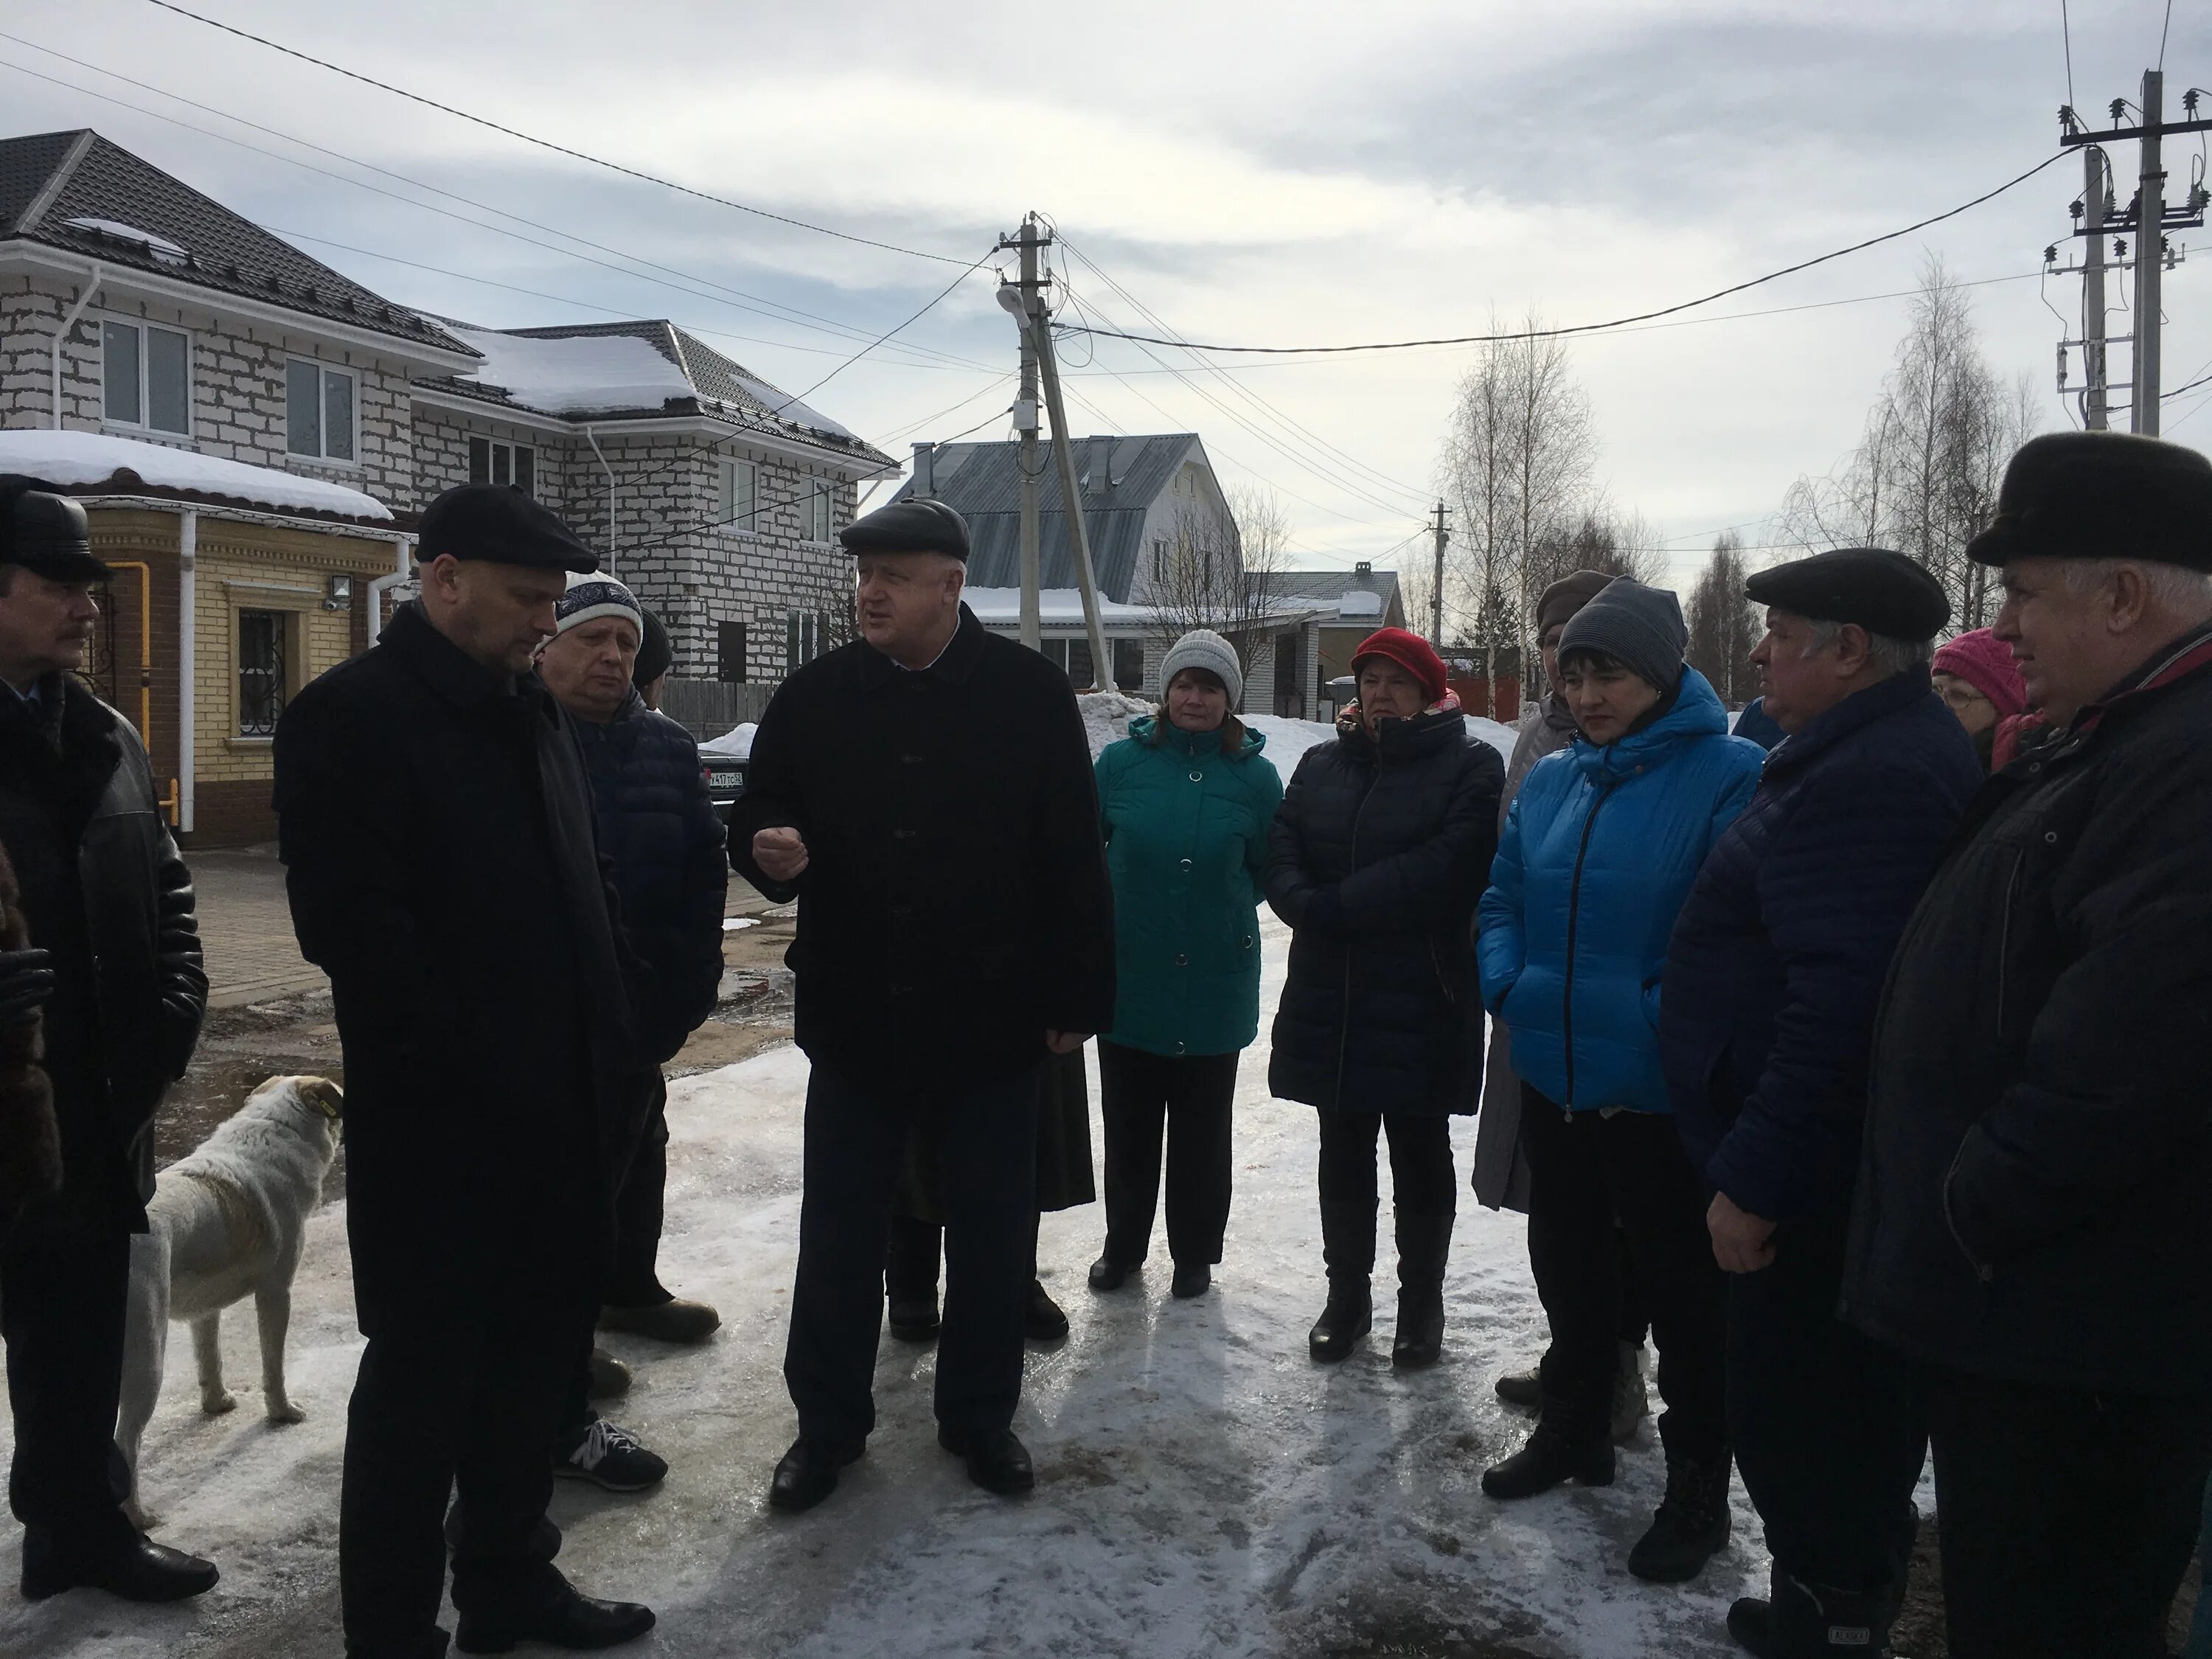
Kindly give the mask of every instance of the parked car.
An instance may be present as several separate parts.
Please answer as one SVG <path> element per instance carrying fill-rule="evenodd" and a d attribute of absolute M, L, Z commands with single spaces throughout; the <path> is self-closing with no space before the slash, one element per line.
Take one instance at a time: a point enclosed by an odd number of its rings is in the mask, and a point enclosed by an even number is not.
<path fill-rule="evenodd" d="M 751 744 L 757 724 L 747 722 L 714 739 L 701 743 L 699 749 L 702 770 L 714 807 L 726 826 L 733 806 L 744 794 Z"/>

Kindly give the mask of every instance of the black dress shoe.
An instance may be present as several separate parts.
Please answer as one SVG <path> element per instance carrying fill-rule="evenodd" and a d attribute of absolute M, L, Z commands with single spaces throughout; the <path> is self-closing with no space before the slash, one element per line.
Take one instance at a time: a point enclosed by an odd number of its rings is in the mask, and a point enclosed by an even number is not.
<path fill-rule="evenodd" d="M 1521 1450 L 1484 1472 L 1480 1482 L 1483 1492 L 1493 1499 L 1511 1500 L 1536 1495 L 1571 1480 L 1586 1486 L 1610 1486 L 1617 1474 L 1614 1449 L 1609 1439 L 1602 1438 L 1586 1445 L 1577 1445 L 1540 1420 Z"/>
<path fill-rule="evenodd" d="M 1170 1287 L 1172 1296 L 1177 1298 L 1188 1299 L 1202 1295 L 1211 1285 L 1211 1273 L 1209 1265 L 1201 1263 L 1187 1267 L 1178 1266 L 1174 1271 Z"/>
<path fill-rule="evenodd" d="M 941 1447 L 965 1458 L 968 1473 L 974 1483 L 995 1494 L 1007 1496 L 1027 1492 L 1035 1486 L 1035 1474 L 1030 1457 L 1020 1441 L 1009 1429 L 966 1432 L 940 1425 L 938 1437 Z"/>
<path fill-rule="evenodd" d="M 1037 1280 L 1033 1279 L 1027 1295 L 1024 1308 L 1024 1334 L 1027 1340 L 1041 1342 L 1058 1341 L 1069 1335 L 1070 1323 L 1065 1312 Z"/>
<path fill-rule="evenodd" d="M 859 1446 L 842 1447 L 801 1435 L 775 1467 L 768 1500 L 772 1508 L 793 1513 L 811 1509 L 829 1496 L 836 1487 L 840 1470 L 858 1459 L 865 1447 Z"/>
<path fill-rule="evenodd" d="M 890 1334 L 898 1340 L 920 1343 L 934 1340 L 940 1333 L 941 1319 L 937 1297 L 933 1291 L 913 1296 L 901 1295 L 891 1297 L 887 1303 L 887 1321 Z"/>
<path fill-rule="evenodd" d="M 637 1639 L 653 1629 L 657 1620 L 651 1608 L 637 1604 L 605 1601 L 586 1596 L 564 1586 L 562 1595 L 538 1606 L 495 1613 L 463 1613 L 459 1619 L 454 1644 L 463 1654 L 494 1654 L 509 1651 L 524 1640 L 570 1650 L 597 1650 Z"/>
<path fill-rule="evenodd" d="M 1109 1256 L 1103 1255 L 1089 1269 L 1088 1279 L 1089 1285 L 1095 1291 L 1105 1292 L 1119 1289 L 1127 1280 L 1133 1269 L 1130 1266 L 1115 1261 Z"/>
<path fill-rule="evenodd" d="M 203 1594 L 218 1583 L 219 1572 L 215 1565 L 134 1534 L 119 1544 L 96 1553 L 74 1553 L 43 1529 L 31 1529 L 25 1537 L 21 1587 L 25 1600 L 40 1601 L 76 1588 L 95 1588 L 129 1601 L 151 1603 L 179 1601 Z"/>

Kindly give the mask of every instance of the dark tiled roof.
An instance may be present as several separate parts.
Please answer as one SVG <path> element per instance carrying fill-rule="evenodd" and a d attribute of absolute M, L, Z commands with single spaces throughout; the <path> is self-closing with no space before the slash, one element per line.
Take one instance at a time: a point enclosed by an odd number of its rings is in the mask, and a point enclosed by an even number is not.
<path fill-rule="evenodd" d="M 889 466 L 892 459 L 849 431 L 775 388 L 688 331 L 665 319 L 638 320 L 493 331 L 523 338 L 552 340 L 617 337 L 644 340 L 684 375 L 696 395 L 648 408 L 603 411 L 611 419 L 656 417 L 673 414 L 715 414 L 759 431 Z M 503 392 L 460 376 L 422 381 L 426 386 L 495 404 L 511 402 Z"/>
<path fill-rule="evenodd" d="M 1348 571 L 1286 571 L 1270 575 L 1267 581 L 1271 592 L 1282 598 L 1310 600 L 1339 609 L 1344 594 L 1362 591 L 1376 594 L 1380 607 L 1372 618 L 1361 617 L 1347 617 L 1348 623 L 1372 620 L 1378 626 L 1389 617 L 1393 604 L 1400 601 L 1398 573 L 1394 570 Z"/>
<path fill-rule="evenodd" d="M 89 130 L 0 139 L 0 239 L 21 238 L 119 268 L 151 271 L 210 291 L 240 296 L 452 353 L 466 349 L 424 318 L 375 294 Z M 184 251 L 161 257 L 144 241 L 69 223 L 73 220 L 103 220 L 146 233 Z"/>
<path fill-rule="evenodd" d="M 1144 526 L 1153 507 L 1199 446 L 1196 434 L 1074 440 L 1078 476 L 1095 574 L 1102 594 L 1115 602 L 1128 603 L 1139 567 Z M 980 588 L 1019 586 L 1019 472 L 1017 442 L 940 445 L 933 455 L 934 494 L 961 514 L 969 528 L 969 581 Z M 1071 588 L 1078 586 L 1057 468 L 1047 459 L 1039 486 L 1041 587 Z M 910 477 L 891 500 L 921 494 Z M 1107 488 L 1109 447 L 1113 488 Z"/>

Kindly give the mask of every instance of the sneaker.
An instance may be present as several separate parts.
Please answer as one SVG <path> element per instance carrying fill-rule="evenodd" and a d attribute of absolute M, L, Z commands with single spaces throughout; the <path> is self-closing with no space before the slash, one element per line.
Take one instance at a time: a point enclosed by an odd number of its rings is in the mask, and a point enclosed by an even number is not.
<path fill-rule="evenodd" d="M 589 1481 L 609 1492 L 627 1492 L 645 1490 L 659 1484 L 669 1472 L 665 1461 L 644 1448 L 629 1432 L 604 1419 L 597 1419 L 556 1443 L 552 1457 L 556 1476 Z"/>
<path fill-rule="evenodd" d="M 1728 1544 L 1732 1528 L 1729 1497 L 1733 1463 L 1725 1453 L 1717 1463 L 1704 1463 L 1669 1456 L 1665 1494 L 1648 1530 L 1632 1550 L 1627 1565 L 1633 1576 L 1654 1583 L 1682 1583 L 1698 1576 L 1711 1556 Z"/>
<path fill-rule="evenodd" d="M 1620 1363 L 1613 1386 L 1611 1416 L 1611 1437 L 1616 1444 L 1626 1444 L 1634 1437 L 1641 1419 L 1650 1413 L 1649 1390 L 1644 1376 L 1642 1345 L 1620 1344 Z"/>

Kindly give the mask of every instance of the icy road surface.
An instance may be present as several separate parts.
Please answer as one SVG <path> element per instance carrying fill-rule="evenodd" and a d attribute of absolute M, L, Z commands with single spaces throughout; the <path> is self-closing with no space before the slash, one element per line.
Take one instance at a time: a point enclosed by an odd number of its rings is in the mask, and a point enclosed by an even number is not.
<path fill-rule="evenodd" d="M 1098 1206 L 1045 1218 L 1041 1250 L 1045 1283 L 1069 1310 L 1073 1334 L 1057 1351 L 1032 1351 L 1018 1427 L 1039 1466 L 1036 1495 L 1012 1503 L 981 1493 L 933 1441 L 930 1352 L 884 1340 L 877 1376 L 881 1426 L 830 1500 L 798 1518 L 769 1513 L 763 1488 L 794 1428 L 779 1371 L 795 1248 L 805 1059 L 789 1048 L 674 1085 L 664 1279 L 722 1310 L 723 1330 L 698 1351 L 608 1338 L 639 1379 L 611 1413 L 670 1460 L 673 1473 L 659 1492 L 621 1498 L 562 1482 L 553 1513 L 568 1536 L 560 1565 L 588 1592 L 647 1601 L 661 1620 L 639 1656 L 1539 1656 L 1550 1659 L 1732 1655 L 1721 1620 L 1732 1597 L 1764 1589 L 1758 1523 L 1738 1490 L 1735 1541 L 1690 1589 L 1644 1586 L 1622 1564 L 1661 1492 L 1662 1458 L 1648 1421 L 1610 1489 L 1568 1488 L 1507 1508 L 1480 1495 L 1479 1473 L 1526 1432 L 1491 1393 L 1495 1374 L 1535 1355 L 1543 1339 L 1518 1217 L 1481 1211 L 1464 1192 L 1449 1284 L 1445 1359 L 1435 1370 L 1395 1376 L 1387 1360 L 1394 1293 L 1385 1207 L 1375 1338 L 1340 1367 L 1313 1364 L 1304 1340 L 1324 1294 L 1314 1192 L 1314 1114 L 1267 1096 L 1265 1034 L 1240 1073 L 1236 1206 L 1215 1290 L 1192 1304 L 1170 1300 L 1164 1234 L 1141 1279 L 1101 1298 L 1084 1281 L 1103 1232 Z M 227 1315 L 222 1347 L 238 1411 L 214 1419 L 199 1413 L 188 1332 L 173 1331 L 163 1402 L 146 1437 L 145 1489 L 162 1539 L 214 1557 L 224 1579 L 197 1604 L 144 1609 L 82 1591 L 31 1607 L 14 1597 L 21 1532 L 0 1532 L 0 1653 L 25 1659 L 330 1659 L 337 1653 L 337 1505 L 346 1396 L 356 1357 L 340 1203 L 316 1214 L 295 1291 L 290 1390 L 309 1420 L 276 1430 L 264 1422 L 251 1311 Z M 1264 1007 L 1276 1001 L 1288 933 L 1270 919 Z M 1455 1126 L 1462 1182 L 1474 1138 L 1468 1118 Z"/>

